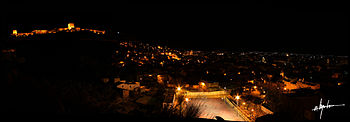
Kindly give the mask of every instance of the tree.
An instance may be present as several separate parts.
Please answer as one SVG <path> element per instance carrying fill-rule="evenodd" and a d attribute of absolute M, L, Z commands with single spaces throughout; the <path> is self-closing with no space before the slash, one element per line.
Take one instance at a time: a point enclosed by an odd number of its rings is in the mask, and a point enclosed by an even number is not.
<path fill-rule="evenodd" d="M 192 103 L 187 103 L 187 101 L 185 101 L 185 99 L 183 95 L 178 95 L 177 98 L 177 104 L 174 105 L 176 106 L 171 105 L 163 107 L 163 108 L 161 111 L 161 116 L 163 117 L 179 119 L 185 119 L 198 118 L 201 113 L 200 108 L 200 106 L 203 104 L 200 100 L 200 102 Z"/>

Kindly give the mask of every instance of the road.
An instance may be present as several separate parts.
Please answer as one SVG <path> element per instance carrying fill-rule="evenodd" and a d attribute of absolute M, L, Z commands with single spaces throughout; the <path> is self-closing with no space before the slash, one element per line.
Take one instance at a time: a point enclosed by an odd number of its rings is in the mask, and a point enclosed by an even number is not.
<path fill-rule="evenodd" d="M 239 114 L 236 110 L 237 109 L 232 108 L 228 105 L 220 98 L 207 98 L 209 99 L 203 98 L 191 98 L 188 104 L 193 104 L 197 105 L 200 104 L 200 111 L 203 113 L 201 113 L 199 118 L 215 119 L 215 116 L 219 116 L 223 118 L 224 120 L 233 121 L 244 121 L 244 120 Z"/>

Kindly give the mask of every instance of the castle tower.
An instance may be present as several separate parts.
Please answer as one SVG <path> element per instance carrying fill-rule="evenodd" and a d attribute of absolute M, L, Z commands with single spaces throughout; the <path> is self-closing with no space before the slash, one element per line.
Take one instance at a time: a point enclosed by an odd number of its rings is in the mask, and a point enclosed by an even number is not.
<path fill-rule="evenodd" d="M 74 23 L 68 23 L 68 28 L 69 30 L 73 28 L 74 28 Z"/>
<path fill-rule="evenodd" d="M 13 30 L 13 34 L 12 32 L 13 35 L 17 35 L 17 30 Z"/>

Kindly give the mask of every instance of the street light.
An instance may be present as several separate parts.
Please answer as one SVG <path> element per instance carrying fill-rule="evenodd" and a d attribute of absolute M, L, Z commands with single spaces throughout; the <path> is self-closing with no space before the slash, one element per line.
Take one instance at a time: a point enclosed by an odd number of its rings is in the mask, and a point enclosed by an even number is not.
<path fill-rule="evenodd" d="M 239 97 L 238 95 L 234 98 L 238 100 L 239 98 L 240 100 L 240 95 Z"/>
<path fill-rule="evenodd" d="M 181 91 L 181 87 L 177 87 L 177 90 L 180 91 Z"/>
<path fill-rule="evenodd" d="M 239 105 L 238 101 L 240 98 L 239 94 L 238 96 L 237 94 L 235 98 L 237 102 L 237 105 Z"/>
<path fill-rule="evenodd" d="M 189 98 L 185 98 L 185 101 L 188 102 L 189 100 Z"/>

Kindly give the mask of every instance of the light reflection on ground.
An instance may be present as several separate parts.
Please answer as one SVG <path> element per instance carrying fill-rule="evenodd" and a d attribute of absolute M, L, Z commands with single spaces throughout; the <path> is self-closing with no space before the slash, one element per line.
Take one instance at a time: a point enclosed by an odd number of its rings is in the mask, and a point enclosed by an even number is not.
<path fill-rule="evenodd" d="M 221 117 L 225 120 L 232 121 L 244 121 L 244 120 L 238 113 L 234 108 L 232 108 L 223 101 L 222 99 L 218 98 L 192 98 L 189 102 L 189 104 L 194 104 L 201 103 L 200 111 L 202 111 L 202 112 L 199 118 L 200 118 L 214 119 L 216 115 Z"/>

